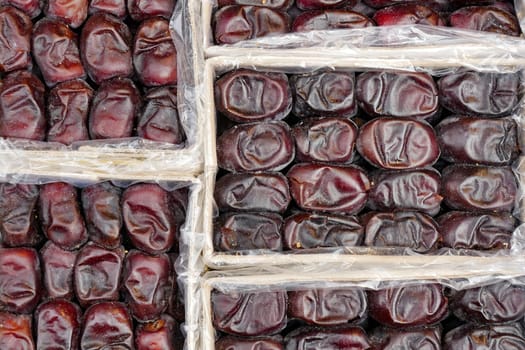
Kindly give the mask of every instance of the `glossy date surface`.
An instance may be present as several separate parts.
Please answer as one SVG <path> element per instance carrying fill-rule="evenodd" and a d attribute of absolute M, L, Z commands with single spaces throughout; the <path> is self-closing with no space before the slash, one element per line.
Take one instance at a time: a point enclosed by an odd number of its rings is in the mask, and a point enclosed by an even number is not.
<path fill-rule="evenodd" d="M 346 7 L 350 7 L 356 4 L 358 2 L 355 0 L 296 0 L 296 5 L 299 9 L 303 10 L 324 9 L 331 8 Z"/>
<path fill-rule="evenodd" d="M 292 23 L 292 32 L 305 32 L 315 30 L 349 29 L 370 27 L 375 25 L 371 19 L 360 13 L 348 10 L 340 9 L 330 9 L 328 10 L 315 10 L 307 11 L 297 16 Z"/>
<path fill-rule="evenodd" d="M 420 0 L 364 0 L 364 3 L 374 8 L 381 8 L 398 4 L 409 3 L 420 3 Z M 425 5 L 430 7 L 436 10 L 445 10 L 449 7 L 450 0 L 428 0 L 430 1 L 425 1 Z"/>
<path fill-rule="evenodd" d="M 269 337 L 245 338 L 229 336 L 219 339 L 215 344 L 215 350 L 257 350 L 261 349 L 268 350 L 284 350 L 284 346 L 280 340 Z"/>
<path fill-rule="evenodd" d="M 295 330 L 288 334 L 285 339 L 286 346 L 286 350 L 295 350 L 318 349 L 328 350 L 351 349 L 371 349 L 371 345 L 364 330 L 358 327 L 350 327 L 319 329 L 304 327 Z"/>
<path fill-rule="evenodd" d="M 269 8 L 279 10 L 285 10 L 289 8 L 294 2 L 294 0 L 268 0 L 264 1 L 258 0 L 218 0 L 218 6 L 221 7 L 231 5 L 248 5 L 268 7 Z"/>
<path fill-rule="evenodd" d="M 128 10 L 131 17 L 135 21 L 142 21 L 148 18 L 159 16 L 169 20 L 173 12 L 175 6 L 176 0 L 127 0 Z"/>
<path fill-rule="evenodd" d="M 74 29 L 79 27 L 83 24 L 87 17 L 88 11 L 88 0 L 71 0 L 67 1 L 57 0 L 47 0 L 45 5 L 44 10 L 46 17 L 59 20 Z"/>
<path fill-rule="evenodd" d="M 126 0 L 90 0 L 89 3 L 88 13 L 91 15 L 98 12 L 104 12 L 112 15 L 118 18 L 123 19 L 127 15 Z"/>
<path fill-rule="evenodd" d="M 40 251 L 41 260 L 41 264 L 43 272 L 43 283 L 47 298 L 54 299 L 58 298 L 67 299 L 72 299 L 74 295 L 73 280 L 75 262 L 79 251 L 69 251 L 62 249 L 49 240 Z"/>
<path fill-rule="evenodd" d="M 483 325 L 467 324 L 457 327 L 446 333 L 443 339 L 443 350 L 455 350 L 459 349 L 466 350 L 520 350 L 525 348 L 524 327 L 517 323 L 506 325 Z"/>
<path fill-rule="evenodd" d="M 78 343 L 80 334 L 81 320 L 81 310 L 77 305 L 69 301 L 63 300 L 53 300 L 40 304 L 35 313 L 37 349 L 74 349 L 78 348 Z"/>
<path fill-rule="evenodd" d="M 42 5 L 43 5 L 42 0 L 0 0 L 0 5 L 7 6 L 11 6 L 16 8 L 20 10 L 28 15 L 32 18 L 36 17 L 41 13 Z"/>
<path fill-rule="evenodd" d="M 36 349 L 33 338 L 32 331 L 32 315 L 23 315 L 10 313 L 2 311 L 0 313 L 0 348 L 5 349 L 11 349 L 34 350 Z"/>
<path fill-rule="evenodd" d="M 0 73 L 4 73 L 20 69 L 29 68 L 32 62 L 31 55 L 31 41 L 32 23 L 30 18 L 23 12 L 13 7 L 1 7 L 1 0 L 0 2 Z"/>
<path fill-rule="evenodd" d="M 382 350 L 441 350 L 441 338 L 442 330 L 440 326 L 436 326 L 434 327 L 427 327 L 419 329 L 407 330 L 394 329 L 386 327 L 378 327 L 372 330 L 369 334 L 371 343 L 376 347 L 373 349 Z"/>
<path fill-rule="evenodd" d="M 514 36 L 520 36 L 520 28 L 518 20 L 513 14 L 498 8 L 491 6 L 468 6 L 460 9 L 452 13 L 449 17 L 449 22 L 452 27 L 503 34 Z"/>
<path fill-rule="evenodd" d="M 162 314 L 157 320 L 137 325 L 135 329 L 135 340 L 136 350 L 174 350 L 179 349 L 175 343 L 175 337 L 177 325 L 174 319 L 170 315 Z"/>
<path fill-rule="evenodd" d="M 410 3 L 402 4 L 395 5 L 378 10 L 374 15 L 373 19 L 378 26 L 403 25 L 417 24 L 439 26 L 444 26 L 445 22 L 437 12 L 426 6 Z"/>

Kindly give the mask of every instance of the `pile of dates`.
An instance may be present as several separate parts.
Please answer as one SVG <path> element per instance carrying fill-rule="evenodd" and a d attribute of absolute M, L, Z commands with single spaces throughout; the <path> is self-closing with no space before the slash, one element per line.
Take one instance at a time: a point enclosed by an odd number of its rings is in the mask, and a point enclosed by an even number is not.
<path fill-rule="evenodd" d="M 79 189 L 62 182 L 39 185 L 0 183 L 0 349 L 7 350 L 27 349 L 70 349 L 93 350 L 108 349 L 173 350 L 182 348 L 183 339 L 178 324 L 184 321 L 184 308 L 175 273 L 175 260 L 178 255 L 178 235 L 186 215 L 188 192 L 186 187 L 168 191 L 156 184 L 140 183 L 122 189 L 107 182 L 95 184 Z"/>
<path fill-rule="evenodd" d="M 363 246 L 393 249 L 409 249 L 421 253 L 435 252 L 439 249 L 494 250 L 510 248 L 512 242 L 512 234 L 518 224 L 513 215 L 519 194 L 518 181 L 511 166 L 520 153 L 518 131 L 520 127 L 515 120 L 520 97 L 520 79 L 518 74 L 460 71 L 436 78 L 426 73 L 373 71 L 357 73 L 345 71 L 321 71 L 296 75 L 240 69 L 221 75 L 215 82 L 215 104 L 218 115 L 217 157 L 219 168 L 215 189 L 215 200 L 220 213 L 214 224 L 215 250 L 231 252 L 262 250 L 274 251 Z"/>
<path fill-rule="evenodd" d="M 119 139 L 137 136 L 149 140 L 183 146 L 187 137 L 180 121 L 177 108 L 177 54 L 169 29 L 169 20 L 175 7 L 175 0 L 155 0 L 146 2 L 139 0 L 76 0 L 72 1 L 52 0 L 0 0 L 0 137 L 62 143 L 68 145 L 78 141 L 97 139 Z"/>
<path fill-rule="evenodd" d="M 408 25 L 419 24 L 437 26 L 449 26 L 457 28 L 519 36 L 521 32 L 513 1 L 483 0 L 433 0 L 427 1 L 405 0 L 273 0 L 266 1 L 255 0 L 218 0 L 219 7 L 214 15 L 213 22 L 215 44 L 231 44 L 244 40 L 290 32 L 302 32 L 314 30 L 352 29 L 373 26 Z"/>
<path fill-rule="evenodd" d="M 216 350 L 253 350 L 257 349 L 280 350 L 300 350 L 313 349 L 336 350 L 342 349 L 377 350 L 423 349 L 428 350 L 479 350 L 483 349 L 506 350 L 519 350 L 525 348 L 525 329 L 522 323 L 525 313 L 525 286 L 520 282 L 500 281 L 495 283 L 458 291 L 435 284 L 403 284 L 383 286 L 376 290 L 370 290 L 354 287 L 325 288 L 287 291 L 283 289 L 272 289 L 250 292 L 214 290 L 211 295 L 213 324 L 217 332 Z"/>

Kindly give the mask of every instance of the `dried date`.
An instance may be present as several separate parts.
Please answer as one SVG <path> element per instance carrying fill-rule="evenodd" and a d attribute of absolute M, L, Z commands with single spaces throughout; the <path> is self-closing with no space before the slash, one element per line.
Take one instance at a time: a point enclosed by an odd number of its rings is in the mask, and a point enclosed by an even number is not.
<path fill-rule="evenodd" d="M 440 326 L 433 327 L 427 327 L 419 329 L 407 330 L 402 330 L 385 327 L 378 327 L 372 330 L 370 334 L 370 340 L 377 350 L 430 350 L 441 350 L 441 338 L 442 330 Z"/>
<path fill-rule="evenodd" d="M 74 349 L 78 348 L 78 342 L 80 334 L 81 320 L 81 310 L 77 305 L 65 300 L 53 300 L 40 304 L 35 313 L 36 329 L 37 349 Z"/>
<path fill-rule="evenodd" d="M 128 10 L 131 17 L 134 21 L 142 21 L 149 18 L 158 16 L 170 19 L 173 12 L 175 6 L 176 0 L 127 0 Z"/>
<path fill-rule="evenodd" d="M 420 3 L 420 0 L 363 0 L 365 4 L 374 8 L 381 8 L 394 5 L 406 3 Z M 425 1 L 425 5 L 432 8 L 437 11 L 438 10 L 443 11 L 448 9 L 449 4 L 452 0 L 428 0 L 430 1 Z"/>
<path fill-rule="evenodd" d="M 36 350 L 33 338 L 32 331 L 32 315 L 21 315 L 0 311 L 0 349 L 7 349 Z"/>
<path fill-rule="evenodd" d="M 215 344 L 215 350 L 257 350 L 261 349 L 268 350 L 285 350 L 281 340 L 269 337 L 245 338 L 229 336 L 219 339 Z"/>
<path fill-rule="evenodd" d="M 328 350 L 351 349 L 358 349 L 363 350 L 372 349 L 367 336 L 363 329 L 356 327 L 348 327 L 319 329 L 306 327 L 295 329 L 285 337 L 286 350 L 293 350 L 319 349 Z"/>
<path fill-rule="evenodd" d="M 261 6 L 266 7 L 277 10 L 285 10 L 289 8 L 293 4 L 294 0 L 267 0 L 263 1 L 259 0 L 218 0 L 218 7 L 222 7 L 230 5 L 242 5 Z"/>
<path fill-rule="evenodd" d="M 360 13 L 348 10 L 338 9 L 331 10 L 314 10 L 305 12 L 296 17 L 292 24 L 292 32 L 305 32 L 315 30 L 348 29 L 363 28 L 374 26 L 374 22 L 366 16 Z"/>
<path fill-rule="evenodd" d="M 333 8 L 348 7 L 352 7 L 359 1 L 355 0 L 296 0 L 296 7 L 304 11 L 308 10 L 323 9 Z"/>
<path fill-rule="evenodd" d="M 373 19 L 378 26 L 403 25 L 420 24 L 438 26 L 445 26 L 445 22 L 437 12 L 426 6 L 413 3 L 408 3 L 406 4 L 400 4 L 387 7 L 379 10 L 374 14 Z"/>
<path fill-rule="evenodd" d="M 40 15 L 43 3 L 43 0 L 0 0 L 0 6 L 11 6 L 16 8 L 23 12 L 32 18 L 34 18 Z"/>
<path fill-rule="evenodd" d="M 91 15 L 100 12 L 104 12 L 112 15 L 118 18 L 123 19 L 127 15 L 126 0 L 90 0 L 89 3 L 88 13 Z"/>
<path fill-rule="evenodd" d="M 30 18 L 23 12 L 13 7 L 7 6 L 5 7 L 0 7 L 0 73 L 4 73 L 21 69 L 30 68 L 32 64 L 31 55 L 31 41 L 32 23 Z"/>
<path fill-rule="evenodd" d="M 136 350 L 175 350 L 180 348 L 176 346 L 175 336 L 177 328 L 177 325 L 174 319 L 168 315 L 162 315 L 156 320 L 151 322 L 139 324 L 135 329 L 135 340 Z"/>
<path fill-rule="evenodd" d="M 72 299 L 74 295 L 73 280 L 75 262 L 79 251 L 71 251 L 63 250 L 52 242 L 48 241 L 41 250 L 40 253 L 42 259 L 43 281 L 46 293 L 46 297 L 52 299 L 60 298 L 65 299 Z"/>
<path fill-rule="evenodd" d="M 450 14 L 449 19 L 450 25 L 457 28 L 481 31 L 503 34 L 514 36 L 520 36 L 520 28 L 518 20 L 513 14 L 493 6 L 470 6 L 468 7 L 464 7 Z"/>
<path fill-rule="evenodd" d="M 68 25 L 72 28 L 77 28 L 81 26 L 87 18 L 88 10 L 88 0 L 75 0 L 71 1 L 55 0 L 47 0 L 44 9 L 46 17 L 59 20 Z"/>
<path fill-rule="evenodd" d="M 466 324 L 453 329 L 445 334 L 443 341 L 443 350 L 455 350 L 459 349 L 466 350 L 520 350 L 525 348 L 525 338 L 523 335 L 525 331 L 522 326 L 516 323 L 508 325 L 484 325 Z"/>

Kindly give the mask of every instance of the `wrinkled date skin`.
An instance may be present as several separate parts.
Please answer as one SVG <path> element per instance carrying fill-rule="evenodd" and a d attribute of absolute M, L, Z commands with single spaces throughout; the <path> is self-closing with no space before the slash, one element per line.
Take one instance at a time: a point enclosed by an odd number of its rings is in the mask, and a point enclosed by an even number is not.
<path fill-rule="evenodd" d="M 120 202 L 122 190 L 108 182 L 103 182 L 83 188 L 81 192 L 81 200 L 86 220 L 90 240 L 107 249 L 115 249 L 120 245 L 121 241 L 122 216 Z"/>
<path fill-rule="evenodd" d="M 277 171 L 281 170 L 293 161 L 295 153 L 294 150 L 294 142 L 291 135 L 291 131 L 287 123 L 280 121 L 271 121 L 237 125 L 225 131 L 217 138 L 217 152 L 218 164 L 220 168 L 235 172 L 266 171 Z"/>
<path fill-rule="evenodd" d="M 179 145 L 184 143 L 186 137 L 184 129 L 179 118 L 177 107 L 177 86 L 168 86 L 150 90 L 144 97 L 144 107 L 140 115 L 137 127 L 137 132 L 138 136 L 153 141 L 170 143 Z"/>
<path fill-rule="evenodd" d="M 281 229 L 283 220 L 280 215 L 273 213 L 228 213 L 220 216 L 216 221 L 214 225 L 214 245 L 216 250 L 223 251 L 235 251 L 257 249 L 266 249 L 276 251 L 282 251 L 282 244 Z"/>
<path fill-rule="evenodd" d="M 338 9 L 331 10 L 314 10 L 305 12 L 296 17 L 292 25 L 292 32 L 305 32 L 315 30 L 344 29 L 351 29 L 375 26 L 374 22 L 366 16 L 360 13 L 348 10 Z"/>
<path fill-rule="evenodd" d="M 31 41 L 32 23 L 30 18 L 24 13 L 12 7 L 1 7 L 0 1 L 0 73 L 4 73 L 20 69 L 30 68 L 32 64 L 31 55 Z"/>
<path fill-rule="evenodd" d="M 365 245 L 379 247 L 407 247 L 419 252 L 424 253 L 436 248 L 441 239 L 436 222 L 429 215 L 414 211 L 395 211 L 391 212 L 376 213 L 372 212 L 365 215 L 362 221 L 366 222 L 365 227 Z"/>
<path fill-rule="evenodd" d="M 128 0 L 127 3 L 128 7 L 128 11 L 131 17 L 135 21 L 142 21 L 151 17 L 159 16 L 169 20 L 173 12 L 175 6 L 176 0 Z"/>
<path fill-rule="evenodd" d="M 279 339 L 258 337 L 253 339 L 240 338 L 229 336 L 222 338 L 215 343 L 215 350 L 257 350 L 261 349 L 268 350 L 284 350 L 283 344 Z"/>
<path fill-rule="evenodd" d="M 420 119 L 426 119 L 435 116 L 439 111 L 438 89 L 432 77 L 425 73 L 380 72 L 368 72 L 360 74 L 357 78 L 356 88 L 359 105 L 370 117 L 408 117 Z"/>
<path fill-rule="evenodd" d="M 375 8 L 381 8 L 394 5 L 408 3 L 421 3 L 421 0 L 362 0 L 369 6 Z M 431 7 L 435 10 L 447 10 L 449 5 L 450 0 L 432 0 L 428 1 L 425 1 L 425 6 Z"/>
<path fill-rule="evenodd" d="M 320 73 L 301 75 L 295 75 L 290 78 L 290 83 L 294 96 L 293 113 L 299 117 L 313 117 L 320 116 L 327 117 L 331 116 L 336 117 L 351 117 L 355 115 L 357 111 L 357 105 L 355 97 L 355 77 L 354 73 L 339 72 L 320 72 Z"/>
<path fill-rule="evenodd" d="M 20 246 L 35 246 L 40 242 L 41 238 L 38 228 L 36 219 L 39 191 L 38 186 L 33 185 L 2 183 L 0 186 L 0 233 L 2 237 L 2 243 L 7 246 L 13 247 Z"/>
<path fill-rule="evenodd" d="M 517 225 L 517 220 L 509 214 L 478 214 L 466 212 L 452 211 L 438 217 L 437 220 L 443 240 L 443 245 L 455 249 L 475 249 L 479 250 L 500 249 L 504 249 L 509 248 L 513 232 Z"/>
<path fill-rule="evenodd" d="M 453 163 L 471 163 L 487 165 L 509 165 L 517 158 L 519 151 L 517 128 L 516 122 L 509 118 L 494 119 L 488 118 L 450 117 L 445 119 L 437 125 L 436 130 L 441 151 L 441 157 L 446 160 Z"/>
<path fill-rule="evenodd" d="M 122 289 L 123 289 L 124 298 L 134 318 L 140 322 L 152 321 L 160 317 L 163 312 L 166 311 L 173 286 L 173 276 L 169 257 L 165 254 L 155 256 L 151 256 L 136 250 L 132 250 L 127 254 L 124 265 Z"/>
<path fill-rule="evenodd" d="M 361 320 L 366 316 L 367 306 L 367 301 L 365 292 L 360 289 L 314 289 L 303 291 L 294 291 L 288 293 L 288 314 L 290 318 L 296 318 L 304 321 L 312 325 L 326 326 L 343 324 Z"/>
<path fill-rule="evenodd" d="M 435 284 L 419 284 L 371 291 L 368 293 L 369 309 L 369 313 L 371 317 L 383 325 L 391 327 L 406 327 L 432 325 L 437 323 L 447 316 L 448 312 L 448 300 L 444 295 L 442 286 Z"/>
<path fill-rule="evenodd" d="M 134 349 L 133 330 L 132 321 L 125 304 L 110 302 L 103 302 L 94 305 L 87 309 L 84 316 L 83 328 L 79 347 L 83 350 L 116 349 Z"/>
<path fill-rule="evenodd" d="M 355 123 L 345 118 L 329 118 L 311 119 L 305 120 L 293 127 L 292 132 L 296 147 L 296 160 L 302 162 L 318 162 L 341 163 L 349 163 L 353 160 L 355 144 L 357 137 L 358 129 Z"/>
<path fill-rule="evenodd" d="M 151 322 L 138 324 L 135 330 L 135 340 L 136 350 L 174 350 L 178 349 L 175 343 L 175 337 L 177 325 L 174 319 L 168 315 L 161 315 L 159 319 Z"/>
<path fill-rule="evenodd" d="M 118 76 L 125 77 L 129 76 L 133 73 L 131 44 L 132 38 L 131 33 L 127 25 L 117 18 L 105 13 L 98 13 L 91 16 L 86 22 L 82 30 L 80 44 L 80 48 L 82 60 L 89 76 L 95 83 L 99 84 L 103 81 Z"/>
<path fill-rule="evenodd" d="M 214 290 L 211 295 L 211 299 L 213 315 L 213 323 L 216 329 L 229 334 L 244 336 L 270 335 L 278 333 L 285 328 L 287 321 L 287 294 L 285 291 L 265 292 L 233 292 L 227 294 Z"/>
<path fill-rule="evenodd" d="M 459 291 L 453 294 L 450 298 L 450 306 L 456 316 L 465 321 L 483 324 L 506 323 L 515 322 L 523 318 L 525 314 L 525 288 L 522 286 L 514 285 L 506 281 L 498 283 L 476 288 Z"/>
<path fill-rule="evenodd" d="M 32 315 L 19 315 L 6 312 L 0 312 L 0 349 L 11 349 L 34 350 L 36 349 L 33 339 L 32 330 Z"/>
<path fill-rule="evenodd" d="M 168 20 L 159 18 L 146 19 L 141 23 L 135 35 L 133 53 L 133 63 L 137 74 L 141 82 L 146 86 L 154 86 L 173 85 L 177 83 L 177 52 L 169 31 L 169 24 Z"/>
<path fill-rule="evenodd" d="M 441 186 L 441 179 L 439 173 L 431 168 L 411 171 L 379 171 L 372 176 L 373 186 L 370 191 L 370 199 L 368 205 L 370 209 L 380 211 L 403 210 L 418 210 L 433 216 L 439 212 L 441 202 L 443 198 L 440 194 Z"/>
<path fill-rule="evenodd" d="M 445 108 L 456 114 L 491 117 L 495 117 L 509 115 L 518 102 L 519 88 L 519 77 L 515 74 L 506 74 L 475 72 L 465 72 L 459 73 L 451 74 L 441 78 L 438 82 L 440 104 Z"/>
<path fill-rule="evenodd" d="M 290 184 L 290 192 L 297 205 L 304 210 L 319 211 L 350 214 L 359 212 L 364 206 L 368 198 L 368 192 L 370 188 L 370 183 L 364 171 L 358 167 L 350 166 L 344 166 L 326 165 L 311 163 L 300 163 L 292 167 L 287 174 Z"/>
<path fill-rule="evenodd" d="M 374 14 L 373 19 L 378 26 L 403 25 L 416 24 L 420 24 L 438 26 L 444 26 L 445 22 L 438 13 L 428 7 L 417 4 L 400 4 L 380 9 Z"/>
<path fill-rule="evenodd" d="M 118 18 L 123 19 L 127 15 L 126 0 L 90 0 L 89 3 L 88 13 L 91 15 L 98 12 L 104 12 L 112 15 Z"/>
<path fill-rule="evenodd" d="M 233 5 L 224 7 L 215 13 L 213 23 L 215 43 L 220 44 L 233 44 L 240 41 L 261 37 L 285 33 L 289 32 L 290 23 L 290 19 L 286 12 L 277 11 L 269 8 L 256 6 L 245 6 Z"/>
<path fill-rule="evenodd" d="M 452 165 L 445 168 L 442 172 L 442 192 L 446 205 L 453 209 L 469 211 L 511 211 L 514 207 L 516 197 L 518 189 L 515 177 L 512 170 L 508 167 L 493 167 L 461 165 Z"/>
<path fill-rule="evenodd" d="M 35 313 L 36 329 L 37 349 L 77 349 L 80 334 L 81 320 L 81 310 L 77 305 L 65 300 L 50 301 L 40 304 Z"/>
<path fill-rule="evenodd" d="M 54 0 L 47 0 L 44 10 L 46 17 L 59 20 L 70 26 L 70 27 L 75 29 L 79 27 L 83 24 L 87 17 L 88 11 L 88 0 L 74 0 L 70 1 Z"/>
<path fill-rule="evenodd" d="M 395 170 L 420 168 L 433 165 L 438 159 L 440 155 L 440 150 L 436 134 L 431 126 L 427 123 L 405 118 L 377 118 L 367 123 L 361 127 L 356 143 L 357 151 L 370 163 L 379 168 Z"/>
<path fill-rule="evenodd" d="M 54 299 L 58 298 L 67 299 L 72 299 L 74 295 L 73 280 L 75 262 L 79 251 L 67 251 L 60 248 L 52 242 L 48 241 L 41 250 L 40 253 L 42 259 L 43 281 L 47 298 Z"/>
<path fill-rule="evenodd" d="M 139 184 L 128 187 L 124 192 L 122 198 L 122 213 L 128 236 L 135 247 L 151 254 L 158 254 L 166 252 L 174 246 L 178 237 L 178 225 L 170 198 L 169 193 L 159 186 L 155 184 Z"/>
<path fill-rule="evenodd" d="M 288 249 L 313 249 L 323 247 L 348 247 L 361 245 L 364 235 L 364 230 L 358 219 L 354 216 L 332 215 L 328 215 L 305 213 L 299 213 L 286 218 L 283 228 L 283 234 L 284 246 Z"/>
<path fill-rule="evenodd" d="M 287 116 L 292 107 L 292 96 L 287 75 L 280 73 L 272 73 L 260 72 L 244 69 L 228 72 L 215 82 L 215 99 L 217 110 L 224 115 L 233 121 L 240 123 L 252 122 L 270 120 L 280 120 Z"/>
<path fill-rule="evenodd" d="M 43 141 L 46 133 L 45 104 L 44 98 L 45 88 L 41 81 L 34 75 L 28 71 L 15 71 L 4 77 L 2 84 L 0 84 L 0 137 L 16 138 Z"/>
<path fill-rule="evenodd" d="M 475 30 L 516 36 L 520 36 L 520 28 L 519 23 L 516 17 L 508 12 L 491 6 L 471 6 L 462 8 L 452 13 L 449 18 L 450 25 L 457 28 Z"/>
<path fill-rule="evenodd" d="M 286 350 L 296 350 L 319 349 L 328 350 L 351 349 L 361 349 L 365 350 L 371 348 L 368 338 L 364 330 L 358 327 L 352 327 L 319 329 L 307 327 L 299 328 L 287 335 L 285 339 L 286 346 Z"/>
<path fill-rule="evenodd" d="M 352 7 L 359 1 L 355 0 L 296 0 L 296 6 L 303 11 L 307 10 L 322 9 L 334 8 L 343 7 Z"/>
<path fill-rule="evenodd" d="M 459 349 L 466 350 L 520 350 L 525 348 L 525 343 L 524 330 L 522 326 L 516 323 L 507 325 L 484 325 L 466 324 L 458 327 L 446 333 L 443 340 L 443 350 L 455 350 Z"/>
<path fill-rule="evenodd" d="M 215 200 L 220 210 L 224 212 L 229 211 L 261 211 L 284 212 L 287 208 L 291 200 L 288 182 L 285 176 L 280 173 L 243 173 L 241 174 L 228 174 L 217 180 L 215 188 Z"/>
<path fill-rule="evenodd" d="M 140 111 L 141 103 L 141 98 L 140 93 L 135 85 L 130 79 L 120 78 L 117 78 L 104 82 L 99 88 L 95 95 L 90 113 L 89 122 L 89 132 L 92 139 L 100 139 L 123 138 L 132 137 L 133 128 Z"/>
<path fill-rule="evenodd" d="M 32 18 L 36 17 L 41 13 L 42 5 L 42 0 L 0 0 L 0 6 L 6 5 L 7 6 L 11 6 L 16 8 L 23 12 Z"/>
<path fill-rule="evenodd" d="M 374 349 L 381 350 L 396 350 L 400 349 L 413 350 L 411 349 L 418 350 L 422 349 L 429 350 L 441 350 L 441 338 L 442 330 L 440 326 L 433 327 L 426 327 L 421 329 L 407 330 L 391 329 L 393 328 L 381 327 L 375 328 L 370 334 L 370 341 L 375 345 Z"/>
<path fill-rule="evenodd" d="M 42 295 L 41 280 L 40 263 L 38 255 L 34 249 L 26 248 L 0 248 L 0 308 L 4 311 L 19 313 L 31 313 L 38 303 Z"/>
<path fill-rule="evenodd" d="M 69 184 L 61 182 L 45 184 L 41 186 L 39 199 L 40 217 L 43 230 L 47 238 L 52 241 L 62 249 L 71 250 L 77 249 L 88 240 L 88 235 L 79 203 L 77 189 Z"/>
<path fill-rule="evenodd" d="M 218 7 L 222 7 L 230 5 L 245 5 L 265 7 L 270 8 L 276 10 L 287 10 L 294 2 L 294 0 L 267 0 L 263 1 L 259 0 L 218 0 Z"/>
<path fill-rule="evenodd" d="M 87 125 L 89 110 L 94 93 L 92 88 L 83 80 L 74 80 L 61 83 L 54 87 L 49 93 L 47 104 L 48 117 L 49 128 L 47 132 L 47 140 L 51 142 L 59 142 L 68 145 L 76 141 L 88 140 L 89 137 Z"/>

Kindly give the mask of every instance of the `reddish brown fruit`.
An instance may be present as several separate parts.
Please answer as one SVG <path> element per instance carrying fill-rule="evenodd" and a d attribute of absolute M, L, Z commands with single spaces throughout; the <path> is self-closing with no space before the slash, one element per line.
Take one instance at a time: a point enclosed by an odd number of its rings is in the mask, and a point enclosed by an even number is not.
<path fill-rule="evenodd" d="M 60 248 L 49 240 L 40 251 L 42 259 L 43 280 L 47 298 L 55 299 L 57 298 L 72 299 L 74 295 L 73 280 L 75 262 L 77 257 L 78 251 L 67 251 Z"/>
<path fill-rule="evenodd" d="M 37 17 L 41 12 L 43 1 L 41 0 L 0 0 L 0 5 L 3 6 L 3 5 L 15 7 L 26 14 L 32 18 Z"/>
<path fill-rule="evenodd" d="M 371 346 L 364 330 L 358 327 L 347 327 L 335 328 L 319 329 L 307 327 L 298 328 L 287 335 L 285 339 L 286 349 L 291 350 L 316 349 L 358 349 L 362 350 L 371 349 Z"/>
<path fill-rule="evenodd" d="M 91 0 L 89 4 L 88 13 L 91 15 L 98 12 L 104 12 L 112 15 L 122 19 L 127 15 L 126 0 Z"/>
<path fill-rule="evenodd" d="M 6 349 L 36 350 L 32 333 L 32 319 L 31 315 L 18 315 L 5 312 L 0 312 L 0 349 Z"/>
<path fill-rule="evenodd" d="M 146 19 L 151 17 L 160 16 L 165 18 L 169 20 L 173 12 L 175 6 L 176 0 L 127 0 L 128 10 L 131 17 L 134 21 L 142 21 Z"/>
<path fill-rule="evenodd" d="M 32 23 L 30 18 L 24 13 L 13 7 L 0 7 L 0 73 L 4 73 L 12 71 L 31 67 L 32 62 L 31 57 L 31 41 Z"/>
<path fill-rule="evenodd" d="M 375 25 L 373 21 L 366 16 L 360 13 L 348 10 L 340 9 L 336 9 L 332 10 L 314 10 L 305 12 L 296 17 L 292 25 L 292 32 L 303 32 L 315 30 L 351 29 L 370 27 Z"/>
<path fill-rule="evenodd" d="M 514 15 L 497 7 L 487 6 L 471 6 L 462 8 L 452 13 L 449 18 L 450 25 L 457 28 L 475 30 L 516 36 L 520 36 L 520 28 L 518 20 Z"/>
<path fill-rule="evenodd" d="M 37 349 L 77 349 L 79 340 L 81 321 L 81 311 L 79 307 L 71 302 L 63 300 L 50 301 L 40 304 L 35 313 L 37 346 Z"/>
<path fill-rule="evenodd" d="M 175 336 L 177 325 L 174 319 L 168 315 L 162 315 L 159 319 L 151 322 L 139 324 L 135 330 L 135 338 L 136 350 L 174 350 L 179 349 L 175 343 Z"/>
<path fill-rule="evenodd" d="M 72 28 L 77 28 L 81 26 L 87 18 L 88 6 L 88 0 L 71 0 L 67 1 L 59 0 L 47 0 L 44 10 L 46 17 L 59 20 L 70 26 Z"/>
<path fill-rule="evenodd" d="M 445 22 L 437 12 L 426 6 L 415 4 L 400 4 L 380 9 L 374 14 L 373 19 L 377 24 L 379 26 L 401 25 L 420 24 L 438 26 L 445 26 Z"/>

